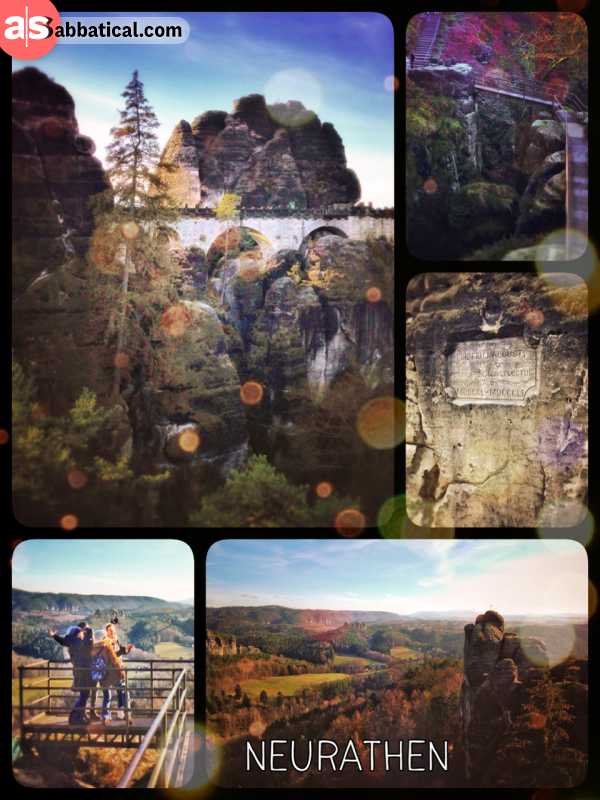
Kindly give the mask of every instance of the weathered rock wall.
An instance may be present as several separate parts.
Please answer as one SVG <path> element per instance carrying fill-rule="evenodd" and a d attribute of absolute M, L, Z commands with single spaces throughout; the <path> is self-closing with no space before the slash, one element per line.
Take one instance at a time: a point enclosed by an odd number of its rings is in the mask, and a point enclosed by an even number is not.
<path fill-rule="evenodd" d="M 472 786 L 571 786 L 581 782 L 587 757 L 587 661 L 572 659 L 551 668 L 544 641 L 539 638 L 506 632 L 504 618 L 496 611 L 489 610 L 465 626 L 464 661 L 464 678 L 461 690 L 459 710 L 462 725 L 466 778 Z"/>
<path fill-rule="evenodd" d="M 410 282 L 407 291 L 407 419 L 406 423 L 408 516 L 418 525 L 445 527 L 499 527 L 572 526 L 583 520 L 587 495 L 587 290 L 582 280 L 565 276 L 562 285 L 529 274 L 444 274 L 421 275 Z M 457 386 L 468 389 L 465 396 L 456 395 L 452 376 L 456 359 L 457 352 L 469 371 L 468 381 L 457 379 Z"/>
<path fill-rule="evenodd" d="M 176 166 L 174 172 L 164 171 L 164 176 L 178 207 L 215 207 L 224 192 L 235 192 L 241 196 L 243 207 L 292 207 L 298 209 L 317 207 L 333 203 L 353 204 L 360 198 L 360 185 L 354 172 L 347 168 L 344 145 L 331 123 L 322 123 L 317 116 L 296 102 L 268 107 L 262 95 L 250 95 L 235 101 L 233 112 L 209 111 L 194 119 L 191 125 L 183 120 L 176 126 L 163 152 L 162 161 Z"/>

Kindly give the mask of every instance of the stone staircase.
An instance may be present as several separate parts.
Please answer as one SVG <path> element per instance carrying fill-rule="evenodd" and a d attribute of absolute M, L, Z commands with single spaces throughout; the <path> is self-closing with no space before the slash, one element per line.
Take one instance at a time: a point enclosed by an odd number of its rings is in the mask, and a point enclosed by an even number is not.
<path fill-rule="evenodd" d="M 413 51 L 414 59 L 413 68 L 421 68 L 426 66 L 429 62 L 438 32 L 441 17 L 440 12 L 428 12 L 422 23 L 417 43 Z"/>

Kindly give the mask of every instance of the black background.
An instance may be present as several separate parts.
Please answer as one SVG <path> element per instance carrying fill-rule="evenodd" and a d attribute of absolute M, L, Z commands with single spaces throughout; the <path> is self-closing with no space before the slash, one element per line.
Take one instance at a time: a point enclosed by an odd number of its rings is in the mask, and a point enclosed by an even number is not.
<path fill-rule="evenodd" d="M 403 311 L 406 286 L 412 277 L 423 272 L 535 272 L 535 265 L 525 262 L 485 262 L 481 264 L 457 262 L 421 262 L 411 255 L 405 244 L 404 155 L 404 117 L 405 27 L 411 16 L 424 11 L 558 11 L 554 2 L 507 2 L 500 0 L 454 3 L 438 2 L 397 5 L 330 1 L 316 9 L 310 3 L 285 5 L 236 3 L 224 5 L 177 2 L 158 3 L 154 0 L 126 2 L 58 2 L 54 1 L 59 11 L 138 12 L 159 11 L 176 15 L 181 11 L 372 11 L 386 14 L 393 23 L 395 32 L 395 73 L 400 79 L 395 108 L 396 258 L 396 317 L 395 348 L 397 397 L 404 399 L 405 317 Z M 23 788 L 14 780 L 11 769 L 10 690 L 11 553 L 20 540 L 35 538 L 178 538 L 187 542 L 195 554 L 196 648 L 196 719 L 201 723 L 204 715 L 204 660 L 205 558 L 211 543 L 224 538 L 338 538 L 333 529 L 296 531 L 289 529 L 263 531 L 239 529 L 224 531 L 205 529 L 78 529 L 71 536 L 56 527 L 39 529 L 25 528 L 13 517 L 11 498 L 11 443 L 0 448 L 2 518 L 4 533 L 4 554 L 1 561 L 0 584 L 5 594 L 0 625 L 6 655 L 0 661 L 2 669 L 0 689 L 4 709 L 0 745 L 1 786 L 8 792 L 20 795 L 41 791 Z M 598 763 L 598 725 L 592 712 L 596 690 L 594 679 L 590 679 L 590 732 L 588 776 L 583 785 L 572 790 L 455 789 L 435 790 L 447 796 L 498 796 L 516 798 L 591 800 L 600 795 L 600 771 Z M 10 281 L 8 264 L 10 260 L 10 193 L 8 145 L 3 148 L 5 257 L 2 266 L 4 284 L 3 345 L 5 355 L 2 366 L 4 378 L 0 395 L 0 427 L 10 431 Z M 596 203 L 598 170 L 593 145 L 598 91 L 594 85 L 599 60 L 594 47 L 600 47 L 600 37 L 592 18 L 592 6 L 599 0 L 588 0 L 587 7 L 582 13 L 589 30 L 590 77 L 590 238 L 600 247 L 594 212 Z M 242 797 L 289 797 L 298 800 L 307 790 L 225 790 L 210 786 L 204 789 L 181 790 L 133 790 L 148 796 L 209 798 Z M 600 526 L 600 511 L 597 493 L 596 425 L 593 412 L 595 395 L 593 379 L 590 384 L 589 467 L 590 510 Z M 456 529 L 455 538 L 536 538 L 536 529 Z M 0 51 L 0 66 L 4 99 L 3 130 L 9 130 L 11 58 Z M 352 797 L 428 795 L 428 789 L 360 790 L 344 789 L 343 793 Z M 594 378 L 599 310 L 590 313 L 589 374 Z M 590 621 L 589 632 L 590 677 L 595 671 L 600 611 Z M 600 588 L 598 563 L 600 531 L 588 547 L 590 578 Z M 401 445 L 396 452 L 395 494 L 404 494 L 404 449 Z M 325 788 L 309 790 L 311 797 L 326 797 L 336 793 Z M 557 270 L 577 272 L 577 261 L 555 266 Z M 114 795 L 115 789 L 95 789 L 93 796 Z M 367 530 L 361 536 L 379 538 L 378 530 Z M 203 784 L 199 762 L 194 786 Z M 544 576 L 532 575 L 532 581 L 544 581 Z M 42 790 L 45 796 L 60 790 Z M 68 790 L 67 794 L 72 797 L 79 790 Z M 201 101 L 202 89 L 199 85 L 198 94 Z"/>

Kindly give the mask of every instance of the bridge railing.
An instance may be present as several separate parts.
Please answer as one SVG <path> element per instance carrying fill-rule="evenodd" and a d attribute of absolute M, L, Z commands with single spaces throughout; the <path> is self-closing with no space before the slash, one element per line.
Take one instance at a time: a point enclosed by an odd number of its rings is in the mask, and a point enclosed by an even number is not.
<path fill-rule="evenodd" d="M 65 684 L 70 684 L 73 676 L 78 671 L 67 662 L 41 660 L 19 666 L 18 688 L 19 708 L 19 719 L 21 728 L 35 717 L 47 714 L 60 716 L 70 714 L 73 708 L 74 690 Z M 156 705 L 163 700 L 174 684 L 176 676 L 184 665 L 194 665 L 193 659 L 160 659 L 140 660 L 132 659 L 124 662 L 123 671 L 125 675 L 124 688 L 127 698 L 135 699 L 136 713 L 145 711 L 152 717 Z M 90 685 L 81 683 L 74 692 L 84 690 L 102 692 L 103 688 L 96 684 Z M 129 724 L 132 717 L 132 710 L 129 701 L 124 708 L 125 722 Z M 188 701 L 193 705 L 193 692 L 189 690 L 186 696 Z M 114 686 L 108 687 L 112 690 L 118 688 Z M 144 666 L 132 666 L 137 663 Z M 83 672 L 90 673 L 88 668 Z M 26 673 L 34 673 L 34 677 Z"/>
<path fill-rule="evenodd" d="M 535 98 L 550 103 L 558 101 L 568 110 L 579 112 L 587 112 L 587 107 L 581 98 L 571 91 L 565 88 L 565 96 L 559 101 L 556 87 L 539 81 L 498 74 L 495 70 L 482 67 L 474 70 L 475 84 L 486 88 L 497 89 L 513 93 L 525 98 Z"/>
<path fill-rule="evenodd" d="M 160 737 L 160 752 L 146 788 L 154 788 L 158 787 L 166 788 L 170 786 L 174 767 L 181 748 L 187 715 L 186 702 L 187 693 L 186 680 L 186 670 L 182 669 L 149 728 L 116 788 L 128 788 L 135 772 L 144 754 L 158 733 Z"/>

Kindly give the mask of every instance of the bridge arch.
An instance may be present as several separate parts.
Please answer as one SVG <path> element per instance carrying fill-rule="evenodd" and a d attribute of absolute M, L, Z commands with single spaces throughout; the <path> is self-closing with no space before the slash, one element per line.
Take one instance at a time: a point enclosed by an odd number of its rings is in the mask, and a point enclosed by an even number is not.
<path fill-rule="evenodd" d="M 244 225 L 224 224 L 212 237 L 206 249 L 206 256 L 209 270 L 215 267 L 218 260 L 227 251 L 230 257 L 238 257 L 244 253 L 250 258 L 255 257 L 259 253 L 262 260 L 266 260 L 274 252 L 274 248 L 269 238 L 255 228 Z"/>
<path fill-rule="evenodd" d="M 333 235 L 348 238 L 348 234 L 339 227 L 327 225 L 318 225 L 305 235 L 299 247 L 300 252 L 305 255 L 309 246 L 323 236 L 328 235 Z"/>

